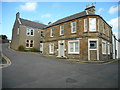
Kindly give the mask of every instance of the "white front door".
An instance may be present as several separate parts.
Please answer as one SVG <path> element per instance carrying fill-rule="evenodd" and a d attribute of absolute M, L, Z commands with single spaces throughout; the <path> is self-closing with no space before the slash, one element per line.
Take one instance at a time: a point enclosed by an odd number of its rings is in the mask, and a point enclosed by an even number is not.
<path fill-rule="evenodd" d="M 98 43 L 98 39 L 88 39 L 88 60 L 99 60 L 99 50 Z"/>
<path fill-rule="evenodd" d="M 65 43 L 64 45 L 64 40 L 60 41 L 58 41 L 58 56 L 60 57 L 64 57 L 65 55 L 64 49 Z"/>

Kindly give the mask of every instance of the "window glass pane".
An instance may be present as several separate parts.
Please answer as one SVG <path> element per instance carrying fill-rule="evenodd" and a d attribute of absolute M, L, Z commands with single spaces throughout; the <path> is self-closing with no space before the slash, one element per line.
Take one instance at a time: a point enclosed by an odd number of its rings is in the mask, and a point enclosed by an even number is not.
<path fill-rule="evenodd" d="M 29 47 L 29 40 L 26 40 L 26 47 Z"/>
<path fill-rule="evenodd" d="M 106 54 L 106 43 L 104 42 L 102 42 L 102 50 L 103 54 Z"/>
<path fill-rule="evenodd" d="M 96 49 L 97 48 L 97 44 L 96 41 L 90 41 L 90 49 Z"/>
<path fill-rule="evenodd" d="M 70 42 L 70 52 L 73 52 L 73 42 Z"/>
<path fill-rule="evenodd" d="M 78 42 L 75 42 L 75 52 L 78 52 L 79 48 L 78 50 L 79 46 L 78 48 Z"/>
<path fill-rule="evenodd" d="M 33 30 L 31 30 L 31 35 L 33 35 Z"/>
<path fill-rule="evenodd" d="M 50 44 L 50 52 L 53 53 L 54 51 L 54 44 Z"/>
<path fill-rule="evenodd" d="M 26 30 L 26 34 L 29 35 L 30 33 L 30 31 L 28 27 Z"/>
<path fill-rule="evenodd" d="M 76 22 L 72 22 L 72 32 L 76 32 Z"/>
<path fill-rule="evenodd" d="M 96 18 L 89 18 L 89 24 L 90 28 L 89 26 L 90 30 L 91 31 L 96 31 Z"/>
<path fill-rule="evenodd" d="M 52 28 L 51 31 L 51 36 L 54 36 L 54 28 Z"/>
<path fill-rule="evenodd" d="M 84 19 L 84 30 L 86 33 L 87 29 L 87 19 Z"/>
<path fill-rule="evenodd" d="M 63 35 L 64 33 L 64 25 L 62 25 L 60 29 L 60 34 Z"/>

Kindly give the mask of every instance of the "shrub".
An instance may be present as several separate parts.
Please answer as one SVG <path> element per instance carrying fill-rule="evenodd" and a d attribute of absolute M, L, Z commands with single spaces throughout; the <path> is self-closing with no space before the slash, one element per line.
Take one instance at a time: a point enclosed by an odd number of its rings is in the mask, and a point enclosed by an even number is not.
<path fill-rule="evenodd" d="M 21 45 L 18 47 L 18 51 L 25 51 L 25 49 L 23 45 Z"/>
<path fill-rule="evenodd" d="M 39 52 L 39 50 L 37 50 L 37 49 L 33 47 L 33 48 L 30 49 L 31 52 Z"/>

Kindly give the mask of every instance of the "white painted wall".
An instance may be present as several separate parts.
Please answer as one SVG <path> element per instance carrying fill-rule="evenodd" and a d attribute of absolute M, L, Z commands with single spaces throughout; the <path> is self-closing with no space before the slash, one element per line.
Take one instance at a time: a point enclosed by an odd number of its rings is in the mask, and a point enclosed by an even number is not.
<path fill-rule="evenodd" d="M 113 59 L 115 59 L 115 42 L 114 44 L 115 40 L 115 39 L 113 35 L 112 36 L 112 47 L 113 51 L 112 49 L 113 53 Z"/>
<path fill-rule="evenodd" d="M 120 42 L 116 41 L 116 45 L 117 53 L 117 58 L 120 58 Z"/>

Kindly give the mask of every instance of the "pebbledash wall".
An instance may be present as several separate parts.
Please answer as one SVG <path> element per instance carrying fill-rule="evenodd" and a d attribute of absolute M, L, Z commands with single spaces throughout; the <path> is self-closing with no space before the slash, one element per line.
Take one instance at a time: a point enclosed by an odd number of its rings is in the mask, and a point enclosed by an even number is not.
<path fill-rule="evenodd" d="M 60 58 L 78 59 L 81 60 L 108 60 L 112 58 L 112 29 L 104 19 L 100 16 L 95 14 L 92 10 L 96 7 L 92 6 L 86 10 L 82 12 L 59 20 L 54 23 L 51 24 L 44 29 L 45 33 L 45 36 L 43 40 L 43 55 L 52 56 Z M 72 31 L 74 26 L 72 24 L 73 22 L 77 23 L 75 24 L 76 32 L 73 33 Z M 74 18 L 79 14 L 83 14 L 84 12 L 85 14 L 78 18 Z M 61 30 L 62 24 L 64 27 L 62 34 L 63 32 L 65 33 L 61 35 Z M 91 23 L 95 24 L 92 26 L 95 27 L 95 30 L 92 30 Z M 94 19 L 95 20 L 94 22 L 90 21 Z M 52 37 L 51 35 L 52 33 Z"/>

